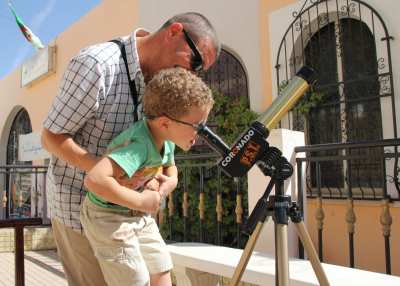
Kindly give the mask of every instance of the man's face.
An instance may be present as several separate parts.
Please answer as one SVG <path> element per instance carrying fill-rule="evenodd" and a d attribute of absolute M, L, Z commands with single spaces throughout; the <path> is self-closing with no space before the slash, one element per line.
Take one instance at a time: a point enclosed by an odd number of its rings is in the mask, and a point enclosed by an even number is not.
<path fill-rule="evenodd" d="M 196 44 L 188 33 L 187 33 L 184 28 L 182 31 L 184 35 L 187 45 L 190 47 L 192 55 L 191 57 L 191 61 L 190 66 L 191 64 L 191 70 L 194 72 L 201 72 L 203 69 L 203 61 L 202 54 Z"/>
<path fill-rule="evenodd" d="M 211 39 L 207 38 L 206 38 L 199 42 L 199 43 L 198 47 L 201 52 L 203 63 L 203 70 L 207 70 L 213 65 L 216 60 L 216 51 L 212 43 Z"/>
<path fill-rule="evenodd" d="M 177 50 L 177 54 L 180 59 L 176 59 L 185 61 L 179 65 L 183 67 L 194 72 L 199 72 L 203 70 L 208 70 L 213 63 L 215 62 L 216 58 L 216 52 L 214 46 L 209 38 L 202 38 L 193 48 L 193 45 L 190 45 L 190 38 L 187 38 L 182 31 L 182 39 L 179 43 Z"/>
<path fill-rule="evenodd" d="M 165 68 L 167 68 L 179 66 L 191 71 L 196 72 L 209 69 L 211 65 L 215 62 L 216 58 L 216 52 L 211 40 L 208 38 L 204 38 L 200 39 L 198 43 L 195 43 L 188 33 L 183 29 L 182 29 L 172 38 L 170 44 L 172 53 Z"/>
<path fill-rule="evenodd" d="M 207 70 L 216 60 L 216 51 L 210 38 L 202 38 L 196 44 L 186 32 L 186 36 L 183 27 L 180 23 L 175 23 L 161 31 L 160 38 L 162 39 L 159 43 L 162 47 L 160 54 L 153 58 L 152 64 L 147 66 L 147 73 L 145 76 L 145 80 L 147 81 L 151 80 L 152 76 L 162 69 L 177 67 L 181 67 L 194 72 L 198 72 L 196 67 L 201 66 L 201 70 Z"/>

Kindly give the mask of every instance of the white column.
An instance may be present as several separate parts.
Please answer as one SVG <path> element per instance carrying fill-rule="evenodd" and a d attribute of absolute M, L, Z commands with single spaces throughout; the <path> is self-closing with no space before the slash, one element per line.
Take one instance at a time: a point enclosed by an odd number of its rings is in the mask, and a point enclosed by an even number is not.
<path fill-rule="evenodd" d="M 297 201 L 297 181 L 296 156 L 293 149 L 297 146 L 304 146 L 304 133 L 285 129 L 273 129 L 267 140 L 271 147 L 272 146 L 276 147 L 281 150 L 284 157 L 293 165 L 294 171 L 292 177 L 286 180 L 284 186 L 285 195 L 290 195 L 292 199 Z M 249 212 L 250 214 L 259 198 L 263 195 L 270 180 L 270 178 L 265 176 L 255 165 L 248 174 L 248 193 Z M 275 253 L 274 230 L 274 226 L 271 216 L 265 224 L 256 244 L 255 249 L 257 251 L 273 254 Z M 298 257 L 298 238 L 293 224 L 289 219 L 288 236 L 288 252 L 290 257 Z M 303 198 L 305 205 L 305 194 Z"/>

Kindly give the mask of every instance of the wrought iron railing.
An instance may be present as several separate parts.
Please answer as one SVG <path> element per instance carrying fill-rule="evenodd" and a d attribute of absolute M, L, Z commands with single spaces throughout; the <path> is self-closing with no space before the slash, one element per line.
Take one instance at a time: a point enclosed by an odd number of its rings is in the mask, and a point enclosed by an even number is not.
<path fill-rule="evenodd" d="M 398 146 L 400 145 L 400 139 L 387 139 L 376 141 L 353 143 L 323 144 L 294 148 L 297 156 L 298 177 L 300 193 L 305 186 L 307 197 L 316 199 L 316 211 L 315 216 L 318 233 L 318 246 L 320 259 L 323 260 L 323 228 L 325 215 L 323 205 L 323 201 L 332 199 L 347 200 L 347 209 L 344 220 L 347 225 L 349 246 L 349 267 L 355 267 L 354 246 L 354 239 L 356 216 L 354 205 L 354 200 L 378 200 L 382 201 L 381 217 L 377 219 L 381 224 L 384 239 L 386 272 L 391 274 L 391 260 L 390 237 L 392 218 L 390 207 L 394 201 L 400 201 L 400 171 Z M 377 173 L 374 179 L 370 177 L 371 172 L 364 172 L 369 168 L 375 168 Z M 376 150 L 373 152 L 363 152 L 366 150 Z M 380 166 L 376 166 L 376 162 L 380 162 Z M 299 153 L 306 154 L 303 158 Z M 333 175 L 336 180 L 331 180 Z"/>
<path fill-rule="evenodd" d="M 14 228 L 14 234 L 15 268 L 15 285 L 20 286 L 25 286 L 24 251 L 24 228 L 29 227 L 33 227 L 46 225 L 50 225 L 50 221 L 47 217 L 46 208 L 46 190 L 45 179 L 47 171 L 47 166 L 17 165 L 5 165 L 0 167 L 0 182 L 2 186 L 1 190 L 0 224 L 0 228 Z"/>
<path fill-rule="evenodd" d="M 400 144 L 400 139 L 385 139 L 385 140 L 351 143 L 321 144 L 294 148 L 296 153 L 305 153 L 307 156 L 296 158 L 302 172 L 305 167 L 306 175 L 306 192 L 308 197 L 320 197 L 330 199 L 346 199 L 351 198 L 361 200 L 379 200 L 387 198 L 391 200 L 400 200 L 400 184 L 399 153 L 397 149 Z M 366 174 L 370 175 L 371 172 L 364 172 L 373 168 L 378 172 L 374 178 L 363 176 Z M 378 161 L 380 166 L 376 165 Z M 337 179 L 340 176 L 341 180 Z"/>
<path fill-rule="evenodd" d="M 247 216 L 247 178 L 242 178 L 238 180 L 234 180 L 223 173 L 216 164 L 218 154 L 203 154 L 194 156 L 177 156 L 176 160 L 179 171 L 179 184 L 177 188 L 169 197 L 167 201 L 165 211 L 161 213 L 166 217 L 161 220 L 161 230 L 168 241 L 194 241 L 241 248 L 245 245 L 247 238 L 241 231 L 241 226 L 243 223 L 243 218 Z"/>
<path fill-rule="evenodd" d="M 42 218 L 44 224 L 49 224 L 49 221 L 47 217 L 46 196 L 46 180 L 47 166 L 19 165 L 4 165 L 0 167 L 0 182 L 2 186 L 0 195 L 2 203 L 0 210 L 0 218 L 4 219 L 25 218 Z"/>

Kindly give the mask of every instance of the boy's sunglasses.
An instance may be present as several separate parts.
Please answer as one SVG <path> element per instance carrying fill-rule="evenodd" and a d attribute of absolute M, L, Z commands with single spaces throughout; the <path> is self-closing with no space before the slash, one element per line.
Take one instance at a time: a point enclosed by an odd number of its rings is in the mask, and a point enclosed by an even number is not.
<path fill-rule="evenodd" d="M 178 123 L 192 127 L 193 129 L 197 131 L 202 128 L 205 124 L 205 122 L 197 123 L 199 124 L 194 123 L 191 123 L 184 121 L 173 118 L 165 114 L 162 115 L 166 117 L 169 119 Z M 157 118 L 157 116 L 147 115 L 146 117 L 151 120 Z"/>
<path fill-rule="evenodd" d="M 199 50 L 194 42 L 187 32 L 183 28 L 183 34 L 184 32 L 185 39 L 188 45 L 191 49 L 193 54 L 191 60 L 191 65 L 192 71 L 197 72 L 199 72 L 203 70 L 203 60 Z"/>

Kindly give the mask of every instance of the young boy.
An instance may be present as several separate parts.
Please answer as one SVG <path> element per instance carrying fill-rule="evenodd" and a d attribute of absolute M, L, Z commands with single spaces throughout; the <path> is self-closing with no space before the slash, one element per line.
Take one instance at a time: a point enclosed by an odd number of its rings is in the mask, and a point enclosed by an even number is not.
<path fill-rule="evenodd" d="M 81 221 L 86 235 L 95 253 L 108 285 L 171 285 L 170 271 L 172 267 L 172 262 L 154 219 L 148 214 L 157 210 L 162 197 L 167 195 L 161 187 L 168 176 L 174 171 L 174 152 L 175 144 L 187 152 L 196 141 L 198 124 L 205 123 L 214 102 L 210 90 L 199 77 L 182 68 L 173 68 L 160 71 L 146 86 L 143 102 L 145 118 L 137 122 L 114 139 L 110 145 L 108 154 L 99 161 L 88 173 L 84 182 L 89 192 L 82 206 L 81 213 Z M 123 177 L 132 178 L 129 187 L 120 183 Z M 160 190 L 155 192 L 152 188 L 160 181 Z"/>

